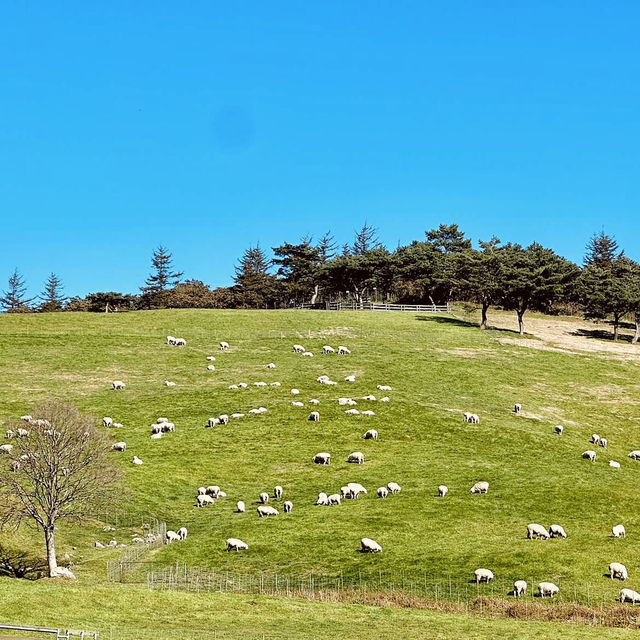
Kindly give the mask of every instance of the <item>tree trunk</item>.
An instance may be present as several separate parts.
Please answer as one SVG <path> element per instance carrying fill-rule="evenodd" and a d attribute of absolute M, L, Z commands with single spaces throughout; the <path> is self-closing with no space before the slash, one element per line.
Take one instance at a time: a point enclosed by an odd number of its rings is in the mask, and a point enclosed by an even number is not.
<path fill-rule="evenodd" d="M 619 315 L 615 314 L 614 313 L 613 326 L 613 340 L 616 341 L 618 340 L 619 330 L 619 325 L 620 319 Z"/>
<path fill-rule="evenodd" d="M 522 335 L 524 334 L 524 328 L 523 319 L 526 309 L 517 309 L 518 324 L 519 330 L 519 334 Z"/>
<path fill-rule="evenodd" d="M 485 330 L 487 329 L 487 312 L 490 305 L 486 302 L 483 302 L 482 304 L 481 319 L 480 329 Z"/>
<path fill-rule="evenodd" d="M 55 541 L 54 526 L 50 525 L 44 529 L 45 536 L 47 559 L 49 571 L 50 578 L 57 567 L 57 563 L 55 547 Z"/>
<path fill-rule="evenodd" d="M 632 345 L 637 343 L 639 338 L 640 338 L 640 311 L 638 311 L 634 313 L 635 331 L 632 341 Z"/>
<path fill-rule="evenodd" d="M 314 287 L 314 291 L 311 298 L 311 302 L 312 306 L 316 301 L 319 294 L 319 286 L 317 283 Z"/>

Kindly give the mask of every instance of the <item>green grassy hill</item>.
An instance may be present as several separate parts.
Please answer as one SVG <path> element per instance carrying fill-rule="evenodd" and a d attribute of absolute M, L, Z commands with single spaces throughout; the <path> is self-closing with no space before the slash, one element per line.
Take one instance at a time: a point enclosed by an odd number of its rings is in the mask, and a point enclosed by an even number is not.
<path fill-rule="evenodd" d="M 28 412 L 39 399 L 61 397 L 100 417 L 107 415 L 125 425 L 111 436 L 127 442 L 127 453 L 120 454 L 130 494 L 104 518 L 128 523 L 155 515 L 171 528 L 189 527 L 189 539 L 154 552 L 151 559 L 162 564 L 180 563 L 245 574 L 262 572 L 421 575 L 465 585 L 477 567 L 491 568 L 502 586 L 518 579 L 555 581 L 564 597 L 612 603 L 622 584 L 602 577 L 611 561 L 625 562 L 631 577 L 625 586 L 640 589 L 640 518 L 637 507 L 640 490 L 640 465 L 626 456 L 640 446 L 637 361 L 598 354 L 579 354 L 527 348 L 534 338 L 521 338 L 521 345 L 501 343 L 502 331 L 482 332 L 452 318 L 406 314 L 287 312 L 166 311 L 107 315 L 71 314 L 0 316 L 0 417 L 7 420 Z M 106 542 L 112 537 L 98 524 L 61 529 L 60 556 L 78 546 L 74 556 L 80 585 L 104 580 L 106 560 L 116 552 L 91 548 L 94 539 Z M 255 511 L 258 494 L 280 484 L 294 505 L 293 513 L 260 520 Z M 349 480 L 363 483 L 370 495 L 329 508 L 313 506 L 319 491 L 336 492 Z M 527 541 L 526 526 L 531 522 L 563 524 L 569 535 L 567 540 Z M 390 395 L 390 403 L 359 401 L 357 409 L 373 408 L 376 417 L 348 416 L 335 400 L 341 396 L 360 397 Z M 194 507 L 197 486 L 218 484 L 229 496 L 202 510 Z M 246 411 L 262 405 L 269 413 L 231 421 L 228 425 L 205 430 L 207 417 Z M 594 431 L 609 439 L 608 450 L 599 449 L 596 464 L 580 459 Z M 176 423 L 176 432 L 153 442 L 149 427 L 161 415 Z M 403 492 L 385 500 L 375 498 L 375 489 L 391 480 L 400 483 Z M 360 537 L 374 537 L 384 548 L 383 554 L 358 554 Z M 249 552 L 226 554 L 223 540 L 235 536 L 250 544 Z M 349 346 L 350 356 L 320 356 L 323 344 Z M 310 458 L 320 450 L 332 453 L 331 467 L 313 465 Z M 488 495 L 471 495 L 468 488 L 479 479 L 491 483 Z M 362 450 L 367 460 L 362 467 L 345 463 L 348 453 Z M 623 540 L 610 538 L 612 525 L 624 522 L 629 536 Z M 187 338 L 185 349 L 165 345 L 168 334 Z M 297 387 L 305 408 L 291 407 L 290 388 Z M 464 424 L 462 411 L 479 413 L 481 425 Z M 317 355 L 306 359 L 291 352 L 296 342 Z M 325 373 L 340 384 L 334 387 L 317 384 L 316 378 Z M 379 431 L 379 441 L 363 441 L 362 433 L 372 427 Z M 110 389 L 112 379 L 124 379 L 128 388 L 118 393 Z M 115 538 L 126 543 L 132 529 L 117 528 Z M 280 381 L 281 387 L 256 388 L 250 383 Z M 447 499 L 436 498 L 438 484 L 449 485 Z M 235 502 L 245 500 L 248 513 L 234 514 Z M 207 371 L 206 355 L 216 355 L 215 372 Z M 321 413 L 319 424 L 306 421 L 314 407 Z M 243 381 L 251 385 L 246 390 L 229 390 L 227 386 Z M 134 453 L 145 461 L 141 468 L 129 464 Z M 217 351 L 220 339 L 232 344 L 227 353 Z M 523 415 L 511 413 L 514 402 L 523 403 Z M 552 432 L 556 423 L 566 426 L 562 438 Z M 622 469 L 609 469 L 608 459 L 619 460 Z M 394 391 L 378 392 L 376 384 L 389 384 Z M 343 382 L 348 374 L 356 374 L 357 383 Z M 310 398 L 320 399 L 319 407 L 307 405 Z M 271 361 L 278 366 L 271 372 L 264 368 Z"/>

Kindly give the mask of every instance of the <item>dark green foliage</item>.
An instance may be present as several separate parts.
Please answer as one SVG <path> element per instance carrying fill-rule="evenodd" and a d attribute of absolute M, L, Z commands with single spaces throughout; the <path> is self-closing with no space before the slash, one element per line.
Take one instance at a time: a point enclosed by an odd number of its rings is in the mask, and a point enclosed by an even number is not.
<path fill-rule="evenodd" d="M 282 292 L 279 281 L 269 271 L 271 265 L 260 246 L 248 248 L 239 262 L 234 279 L 235 285 L 233 289 L 236 305 L 245 308 L 261 308 L 277 306 Z"/>
<path fill-rule="evenodd" d="M 45 283 L 44 291 L 40 295 L 41 303 L 39 309 L 42 312 L 50 312 L 61 311 L 66 298 L 62 294 L 62 282 L 58 276 L 52 272 Z"/>
<path fill-rule="evenodd" d="M 147 286 L 141 287 L 141 292 L 146 293 L 155 294 L 163 291 L 170 287 L 178 284 L 183 274 L 183 272 L 173 272 L 172 255 L 164 246 L 159 246 L 154 252 L 152 258 L 152 272 L 145 282 Z"/>
<path fill-rule="evenodd" d="M 27 298 L 26 295 L 27 288 L 24 279 L 16 268 L 10 276 L 8 280 L 8 287 L 0 298 L 0 305 L 6 312 L 13 313 L 32 312 L 30 305 L 36 298 Z"/>

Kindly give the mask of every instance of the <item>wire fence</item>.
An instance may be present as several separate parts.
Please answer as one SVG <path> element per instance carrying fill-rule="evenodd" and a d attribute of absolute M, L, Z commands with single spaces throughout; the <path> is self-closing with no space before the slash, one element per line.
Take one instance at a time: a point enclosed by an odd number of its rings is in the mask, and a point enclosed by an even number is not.
<path fill-rule="evenodd" d="M 150 566 L 149 562 L 144 560 L 151 550 L 159 547 L 164 544 L 166 535 L 166 523 L 155 520 L 152 524 L 148 524 L 148 530 L 144 537 L 144 542 L 128 546 L 122 553 L 118 559 L 109 561 L 107 565 L 107 575 L 110 580 L 116 582 L 126 582 L 128 577 L 133 573 L 135 569 L 146 569 Z"/>

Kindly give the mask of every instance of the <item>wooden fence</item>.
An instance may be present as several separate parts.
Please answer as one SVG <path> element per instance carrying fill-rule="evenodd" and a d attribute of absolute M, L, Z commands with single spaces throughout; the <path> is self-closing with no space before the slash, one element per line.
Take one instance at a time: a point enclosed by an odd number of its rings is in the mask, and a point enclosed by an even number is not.
<path fill-rule="evenodd" d="M 420 313 L 449 313 L 452 306 L 448 303 L 444 305 L 423 305 L 401 304 L 395 304 L 364 302 L 360 304 L 353 302 L 325 302 L 327 303 L 313 304 L 306 303 L 295 307 L 298 309 L 307 309 L 335 311 L 341 311 L 345 310 L 356 311 L 394 311 Z"/>

